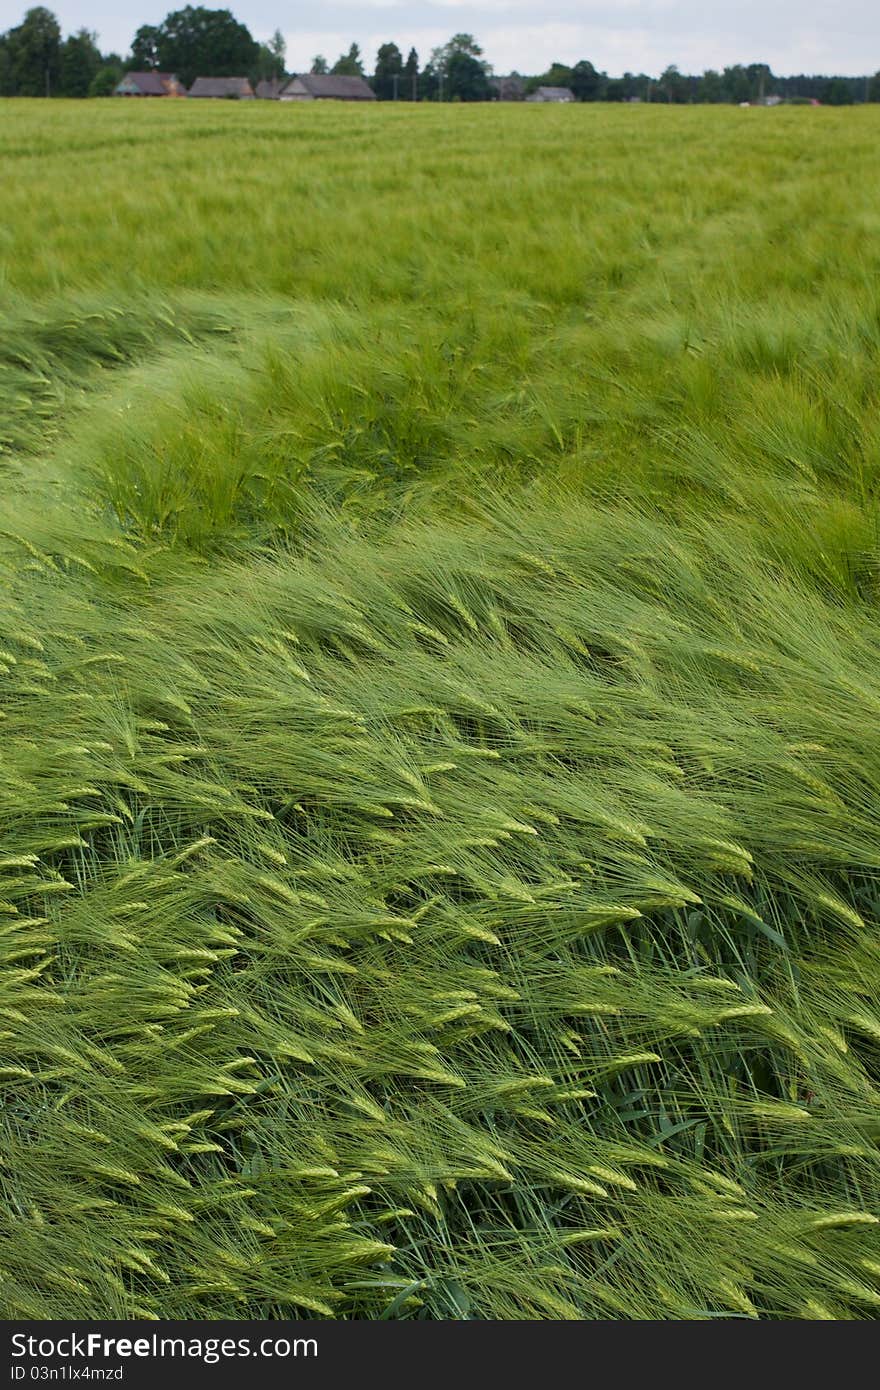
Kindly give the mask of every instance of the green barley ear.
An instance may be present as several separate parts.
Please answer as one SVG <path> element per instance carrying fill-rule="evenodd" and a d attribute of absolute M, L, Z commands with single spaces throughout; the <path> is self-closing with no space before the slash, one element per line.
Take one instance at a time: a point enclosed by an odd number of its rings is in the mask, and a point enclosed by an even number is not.
<path fill-rule="evenodd" d="M 880 946 L 880 643 L 878 545 L 880 307 L 868 248 L 880 194 L 861 169 L 876 109 L 740 111 L 731 105 L 462 103 L 289 103 L 57 102 L 3 102 L 0 147 L 17 171 L 4 190 L 0 338 L 0 1316 L 35 1319 L 876 1319 L 880 1294 Z M 131 192 L 149 171 L 150 217 Z M 753 175 L 785 164 L 785 183 Z"/>

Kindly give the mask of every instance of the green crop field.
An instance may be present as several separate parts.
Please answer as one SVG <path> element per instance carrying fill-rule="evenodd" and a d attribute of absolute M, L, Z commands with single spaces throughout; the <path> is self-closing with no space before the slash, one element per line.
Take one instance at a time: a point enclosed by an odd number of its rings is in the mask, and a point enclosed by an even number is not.
<path fill-rule="evenodd" d="M 0 1086 L 0 1310 L 6 1318 L 871 1319 L 880 1311 L 880 252 L 877 109 L 340 105 L 0 101 Z"/>

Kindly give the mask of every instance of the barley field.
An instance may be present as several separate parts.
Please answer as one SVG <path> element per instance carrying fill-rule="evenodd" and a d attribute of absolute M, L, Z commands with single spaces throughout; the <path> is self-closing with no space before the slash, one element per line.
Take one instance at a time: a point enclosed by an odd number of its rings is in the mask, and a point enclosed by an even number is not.
<path fill-rule="evenodd" d="M 880 535 L 880 200 L 877 109 L 339 105 L 0 101 L 0 1087 L 0 1310 L 6 1318 L 874 1319 L 880 1309 Z"/>

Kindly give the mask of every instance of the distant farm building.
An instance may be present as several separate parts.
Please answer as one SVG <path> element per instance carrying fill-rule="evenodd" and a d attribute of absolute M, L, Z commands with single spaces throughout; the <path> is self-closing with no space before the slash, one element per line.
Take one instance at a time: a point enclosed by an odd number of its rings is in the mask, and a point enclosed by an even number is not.
<path fill-rule="evenodd" d="M 574 102 L 576 99 L 574 93 L 568 87 L 554 87 L 542 86 L 525 98 L 528 102 L 563 103 Z"/>
<path fill-rule="evenodd" d="M 114 95 L 130 97 L 186 97 L 186 90 L 174 74 L 151 71 L 147 72 L 128 72 L 115 88 Z"/>
<path fill-rule="evenodd" d="M 263 79 L 258 82 L 255 91 L 255 95 L 257 99 L 269 100 L 278 100 L 286 83 L 286 79 Z"/>
<path fill-rule="evenodd" d="M 280 95 L 282 101 L 342 100 L 351 101 L 372 101 L 376 99 L 375 94 L 363 77 L 346 75 L 333 75 L 305 74 L 291 79 L 283 89 Z"/>
<path fill-rule="evenodd" d="M 197 77 L 187 95 L 191 98 L 224 99 L 254 99 L 255 93 L 247 77 Z"/>
<path fill-rule="evenodd" d="M 504 101 L 522 101 L 525 97 L 525 84 L 522 78 L 516 75 L 501 76 L 490 79 L 490 85 L 494 93 L 494 99 Z"/>

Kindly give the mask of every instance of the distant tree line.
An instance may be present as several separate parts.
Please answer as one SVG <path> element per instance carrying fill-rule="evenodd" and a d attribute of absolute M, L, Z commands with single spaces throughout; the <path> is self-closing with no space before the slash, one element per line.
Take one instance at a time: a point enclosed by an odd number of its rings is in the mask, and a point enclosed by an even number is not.
<path fill-rule="evenodd" d="M 98 46 L 97 35 L 84 28 L 63 40 L 57 18 L 47 8 L 37 7 L 28 11 L 21 23 L 0 36 L 0 95 L 85 97 L 109 94 L 119 80 L 123 66 L 121 56 L 114 54 L 102 54 Z"/>
<path fill-rule="evenodd" d="M 197 76 L 248 76 L 254 81 L 285 76 L 285 43 L 278 30 L 268 44 L 258 43 L 230 11 L 188 6 L 167 16 L 161 25 L 139 27 L 127 56 L 100 51 L 97 35 L 85 28 L 63 39 L 57 17 L 45 7 L 30 8 L 19 25 L 0 35 L 0 96 L 42 96 L 87 97 L 111 95 L 126 69 L 172 71 L 189 87 Z"/>
<path fill-rule="evenodd" d="M 525 79 L 527 91 L 541 85 L 570 86 L 578 100 L 623 101 L 636 99 L 681 104 L 721 104 L 758 103 L 774 95 L 790 102 L 818 101 L 832 105 L 845 105 L 868 101 L 880 102 L 880 75 L 853 77 L 814 75 L 776 76 L 767 64 L 732 65 L 721 70 L 707 70 L 699 75 L 684 74 L 675 66 L 670 66 L 658 77 L 628 73 L 619 78 L 611 78 L 603 72 L 597 72 L 591 63 L 582 61 L 571 67 L 556 63 L 542 77 Z"/>
<path fill-rule="evenodd" d="M 835 106 L 880 100 L 880 73 L 859 77 L 811 75 L 779 77 L 765 64 L 736 65 L 689 76 L 670 65 L 659 77 L 628 72 L 613 78 L 584 59 L 570 65 L 554 62 L 545 73 L 534 75 L 511 74 L 502 81 L 495 78 L 474 36 L 461 33 L 433 50 L 423 67 L 413 47 L 406 56 L 394 41 L 381 45 L 369 73 L 356 42 L 332 64 L 320 54 L 312 60 L 311 72 L 365 76 L 380 100 L 427 101 L 488 101 L 503 96 L 524 98 L 540 86 L 569 87 L 577 101 L 656 101 L 680 104 L 758 102 L 774 96 L 792 102 L 816 100 Z M 229 10 L 189 6 L 168 14 L 161 24 L 140 26 L 126 56 L 101 51 L 96 33 L 83 28 L 63 39 L 58 19 L 42 6 L 29 9 L 20 24 L 0 35 L 0 96 L 111 96 L 125 69 L 171 71 L 188 87 L 197 76 L 248 76 L 253 82 L 287 76 L 284 38 L 277 29 L 269 43 L 260 43 Z"/>

